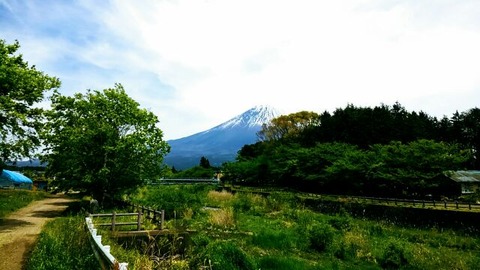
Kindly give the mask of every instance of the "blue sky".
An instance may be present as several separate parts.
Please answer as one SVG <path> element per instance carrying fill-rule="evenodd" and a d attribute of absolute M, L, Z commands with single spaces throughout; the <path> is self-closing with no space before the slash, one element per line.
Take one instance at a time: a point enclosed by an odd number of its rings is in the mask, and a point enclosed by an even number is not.
<path fill-rule="evenodd" d="M 329 111 L 351 104 L 362 106 L 390 105 L 397 101 L 409 110 L 424 111 L 431 115 L 440 117 L 480 106 L 480 1 L 454 0 L 423 1 L 415 0 L 346 0 L 342 1 L 302 0 L 244 0 L 240 1 L 220 0 L 164 1 L 160 0 L 112 1 L 76 0 L 0 0 L 0 37 L 9 43 L 19 40 L 24 58 L 49 75 L 58 77 L 62 82 L 61 92 L 67 95 L 92 89 L 112 88 L 116 82 L 123 84 L 129 95 L 158 116 L 166 139 L 176 139 L 213 127 L 257 105 L 270 105 L 286 113 L 307 110 L 318 112 Z"/>

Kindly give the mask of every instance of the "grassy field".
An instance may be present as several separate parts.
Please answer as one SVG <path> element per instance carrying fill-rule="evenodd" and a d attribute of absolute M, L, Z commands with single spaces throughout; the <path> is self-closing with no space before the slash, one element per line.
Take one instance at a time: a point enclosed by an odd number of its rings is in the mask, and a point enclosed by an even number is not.
<path fill-rule="evenodd" d="M 112 254 L 121 262 L 129 262 L 129 269 L 275 269 L 301 270 L 328 269 L 480 269 L 480 237 L 463 231 L 438 227 L 420 227 L 414 224 L 401 226 L 387 221 L 376 221 L 353 217 L 343 209 L 331 214 L 314 211 L 307 207 L 294 194 L 274 193 L 267 197 L 242 193 L 235 194 L 215 190 L 214 186 L 187 185 L 141 188 L 129 198 L 133 202 L 152 207 L 166 210 L 167 221 L 164 227 L 173 234 L 166 236 L 151 236 L 124 241 L 114 239 L 108 229 L 102 229 L 103 243 L 111 246 Z M 71 269 L 76 264 L 78 269 L 94 269 L 98 266 L 86 240 L 83 215 L 58 218 L 46 226 L 32 255 L 27 269 Z M 153 230 L 154 226 L 145 221 L 145 227 Z M 114 209 L 118 212 L 128 212 L 128 209 Z M 106 213 L 113 209 L 105 209 Z M 187 230 L 189 234 L 181 234 Z"/>
<path fill-rule="evenodd" d="M 312 211 L 303 205 L 295 196 L 281 193 L 273 193 L 268 198 L 258 195 L 222 192 L 200 186 L 166 186 L 141 190 L 132 198 L 135 202 L 175 212 L 176 220 L 170 220 L 166 227 L 175 228 L 186 228 L 197 231 L 187 239 L 183 239 L 188 247 L 178 254 L 164 253 L 161 258 L 177 263 L 170 269 L 341 269 L 476 269 L 480 263 L 480 240 L 477 236 L 450 229 L 434 228 L 420 228 L 413 226 L 401 226 L 385 222 L 354 218 L 344 211 L 331 215 Z"/>
<path fill-rule="evenodd" d="M 10 213 L 28 205 L 31 201 L 42 199 L 48 194 L 40 191 L 16 190 L 0 190 L 0 218 L 4 217 Z"/>

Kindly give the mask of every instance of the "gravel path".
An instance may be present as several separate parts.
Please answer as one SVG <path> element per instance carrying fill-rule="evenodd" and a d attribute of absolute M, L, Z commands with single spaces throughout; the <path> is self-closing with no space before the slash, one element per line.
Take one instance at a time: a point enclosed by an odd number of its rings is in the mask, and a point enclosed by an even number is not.
<path fill-rule="evenodd" d="M 0 219 L 0 253 L 2 258 L 0 260 L 0 269 L 6 269 L 11 270 L 22 269 L 32 249 L 37 238 L 46 222 L 56 217 L 60 216 L 63 211 L 67 208 L 69 203 L 74 200 L 63 195 L 56 195 L 42 200 L 36 201 L 4 218 Z"/>

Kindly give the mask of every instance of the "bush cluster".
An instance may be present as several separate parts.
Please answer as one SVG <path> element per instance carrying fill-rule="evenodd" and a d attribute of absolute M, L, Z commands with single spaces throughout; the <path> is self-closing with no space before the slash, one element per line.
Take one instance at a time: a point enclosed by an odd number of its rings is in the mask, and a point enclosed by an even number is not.
<path fill-rule="evenodd" d="M 192 259 L 191 264 L 196 269 L 203 267 L 214 270 L 223 270 L 227 269 L 232 270 L 252 270 L 256 269 L 255 261 L 249 256 L 237 245 L 230 241 L 217 240 L 209 243 L 199 254 Z"/>

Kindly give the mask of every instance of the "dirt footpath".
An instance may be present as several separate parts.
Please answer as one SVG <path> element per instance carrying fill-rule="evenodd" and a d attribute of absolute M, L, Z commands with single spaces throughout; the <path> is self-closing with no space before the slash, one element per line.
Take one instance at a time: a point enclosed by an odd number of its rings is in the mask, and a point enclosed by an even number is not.
<path fill-rule="evenodd" d="M 63 211 L 68 207 L 68 204 L 75 200 L 63 195 L 57 195 L 42 200 L 33 202 L 29 205 L 19 210 L 0 220 L 0 253 L 2 258 L 0 260 L 0 269 L 4 269 L 13 270 L 22 269 L 44 224 L 48 221 L 56 217 L 60 216 Z"/>

